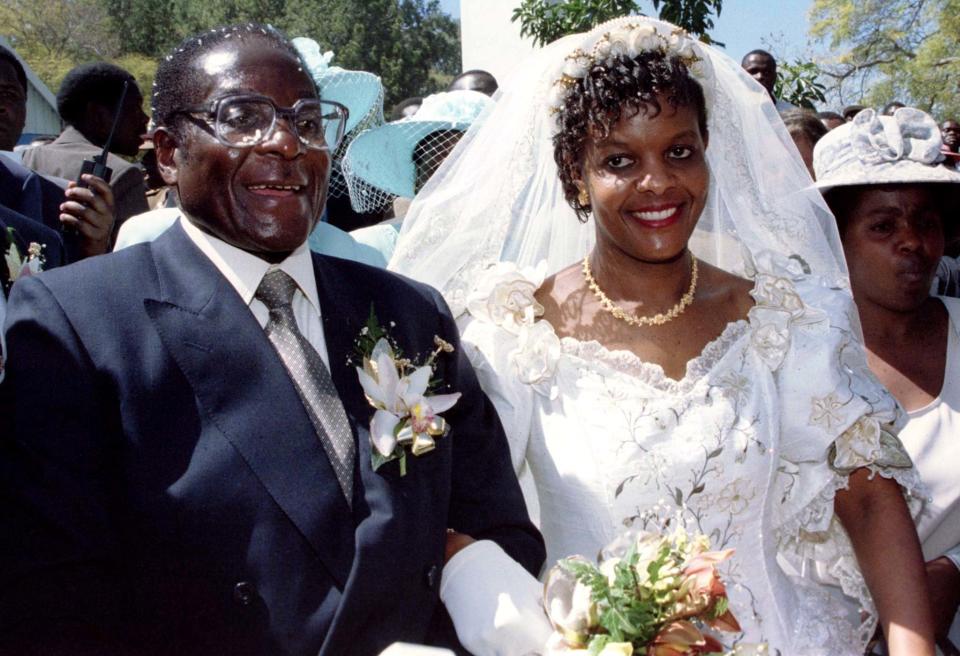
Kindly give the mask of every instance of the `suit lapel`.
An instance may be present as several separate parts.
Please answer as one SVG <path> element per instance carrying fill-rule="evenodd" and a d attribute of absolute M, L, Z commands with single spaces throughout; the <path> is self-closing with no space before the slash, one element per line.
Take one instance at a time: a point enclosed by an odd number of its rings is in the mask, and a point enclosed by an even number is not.
<path fill-rule="evenodd" d="M 359 470 L 355 476 L 354 514 L 358 521 L 356 532 L 356 554 L 343 597 L 321 653 L 343 653 L 358 640 L 369 643 L 369 637 L 361 637 L 356 634 L 376 619 L 368 618 L 370 594 L 382 594 L 384 582 L 395 576 L 391 562 L 408 547 L 408 531 L 420 524 L 410 515 L 416 505 L 406 502 L 405 493 L 397 490 L 395 477 L 382 470 L 374 472 L 372 468 L 369 426 L 373 411 L 365 397 L 352 361 L 355 341 L 369 316 L 371 299 L 357 293 L 348 276 L 342 275 L 337 259 L 314 254 L 314 265 L 324 326 L 324 334 L 330 357 L 332 377 L 357 437 L 357 461 Z M 384 466 L 388 469 L 397 465 L 393 463 Z"/>
<path fill-rule="evenodd" d="M 342 495 L 333 470 L 288 374 L 252 313 L 226 279 L 177 225 L 151 244 L 160 286 L 159 298 L 145 299 L 145 306 L 169 352 L 186 375 L 209 421 L 230 441 L 277 504 L 317 552 L 342 590 L 353 562 L 355 522 Z"/>

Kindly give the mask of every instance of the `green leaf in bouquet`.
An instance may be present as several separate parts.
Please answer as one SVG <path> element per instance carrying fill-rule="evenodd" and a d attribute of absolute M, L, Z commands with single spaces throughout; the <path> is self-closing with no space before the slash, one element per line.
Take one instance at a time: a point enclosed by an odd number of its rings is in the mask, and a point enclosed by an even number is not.
<path fill-rule="evenodd" d="M 719 597 L 709 612 L 709 619 L 716 619 L 724 615 L 729 610 L 729 601 L 727 597 Z"/>
<path fill-rule="evenodd" d="M 589 588 L 594 596 L 601 595 L 605 596 L 608 590 L 608 583 L 606 577 L 600 572 L 599 568 L 590 563 L 579 560 L 563 560 L 561 563 L 563 567 L 575 575 L 578 580 Z"/>
<path fill-rule="evenodd" d="M 595 635 L 590 641 L 588 647 L 589 654 L 592 656 L 597 656 L 611 640 L 610 636 L 606 635 Z"/>

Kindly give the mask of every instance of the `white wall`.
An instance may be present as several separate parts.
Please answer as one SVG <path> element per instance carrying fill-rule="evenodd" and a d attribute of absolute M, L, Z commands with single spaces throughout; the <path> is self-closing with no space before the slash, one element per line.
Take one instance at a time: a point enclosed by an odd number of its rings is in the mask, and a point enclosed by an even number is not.
<path fill-rule="evenodd" d="M 460 12 L 463 70 L 480 69 L 488 71 L 502 84 L 509 76 L 519 62 L 533 51 L 532 42 L 528 39 L 521 39 L 519 23 L 512 23 L 510 19 L 513 9 L 520 4 L 520 0 L 460 0 Z"/>

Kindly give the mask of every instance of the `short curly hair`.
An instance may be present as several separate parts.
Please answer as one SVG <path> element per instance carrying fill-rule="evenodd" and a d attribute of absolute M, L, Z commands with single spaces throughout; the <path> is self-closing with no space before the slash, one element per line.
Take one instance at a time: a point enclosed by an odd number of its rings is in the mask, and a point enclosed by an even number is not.
<path fill-rule="evenodd" d="M 582 222 L 586 222 L 590 207 L 578 201 L 579 191 L 574 181 L 580 178 L 586 145 L 590 139 L 606 139 L 622 117 L 631 117 L 641 113 L 652 117 L 658 115 L 662 108 L 657 96 L 662 94 L 672 107 L 693 107 L 697 112 L 699 129 L 704 138 L 708 134 L 706 104 L 702 87 L 692 76 L 687 67 L 679 57 L 656 51 L 643 51 L 635 57 L 619 56 L 608 62 L 593 65 L 586 75 L 572 86 L 558 114 L 559 131 L 553 138 L 554 154 L 566 199 Z"/>
<path fill-rule="evenodd" d="M 124 83 L 129 82 L 132 89 L 138 89 L 136 81 L 132 74 L 119 66 L 104 62 L 96 62 L 75 67 L 64 78 L 57 94 L 57 108 L 61 118 L 68 124 L 75 127 L 84 127 L 87 116 L 87 104 L 93 102 L 108 106 L 112 112 L 123 91 Z"/>
<path fill-rule="evenodd" d="M 160 62 L 155 78 L 151 99 L 153 119 L 157 126 L 175 128 L 174 119 L 181 110 L 198 102 L 195 97 L 200 72 L 193 64 L 201 56 L 225 44 L 259 40 L 274 48 L 287 52 L 296 60 L 302 62 L 300 54 L 284 34 L 272 26 L 256 23 L 219 26 L 187 38 Z"/>

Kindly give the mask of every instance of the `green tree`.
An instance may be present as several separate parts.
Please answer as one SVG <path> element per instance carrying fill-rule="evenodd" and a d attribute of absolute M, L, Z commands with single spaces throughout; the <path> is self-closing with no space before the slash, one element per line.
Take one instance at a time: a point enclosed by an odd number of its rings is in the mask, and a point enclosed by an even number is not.
<path fill-rule="evenodd" d="M 55 90 L 67 72 L 77 64 L 111 58 L 120 53 L 120 43 L 111 28 L 109 18 L 99 0 L 6 0 L 0 7 L 0 20 L 12 45 L 49 87 Z"/>
<path fill-rule="evenodd" d="M 811 12 L 811 35 L 825 43 L 835 55 L 825 60 L 821 67 L 827 83 L 827 90 L 844 104 L 856 102 L 879 107 L 894 99 L 923 109 L 941 117 L 960 115 L 960 95 L 957 82 L 960 78 L 960 0 L 815 0 Z"/>
<path fill-rule="evenodd" d="M 819 81 L 820 71 L 815 62 L 809 61 L 795 60 L 791 62 L 778 62 L 777 69 L 777 77 L 774 93 L 777 98 L 785 100 L 797 106 L 816 111 L 816 102 L 822 103 L 826 101 L 824 85 Z"/>
<path fill-rule="evenodd" d="M 274 24 L 292 36 L 309 36 L 335 53 L 334 65 L 368 71 L 382 76 L 388 106 L 406 97 L 439 91 L 460 69 L 459 24 L 441 10 L 437 0 L 153 0 L 6 0 L 0 7 L 0 21 L 13 28 L 8 33 L 15 48 L 54 91 L 64 76 L 75 64 L 98 60 L 114 61 L 132 72 L 148 96 L 157 62 L 183 38 L 220 24 L 252 21 Z"/>
<path fill-rule="evenodd" d="M 605 21 L 622 16 L 641 13 L 640 3 L 630 0 L 566 0 L 559 2 L 552 0 L 522 0 L 521 4 L 514 10 L 511 21 L 520 23 L 521 36 L 531 37 L 536 45 L 544 45 L 568 34 L 586 31 Z M 714 43 L 707 32 L 715 26 L 711 15 L 714 11 L 719 17 L 723 0 L 652 0 L 654 8 L 659 11 L 659 18 L 679 26 L 708 43 Z"/>
<path fill-rule="evenodd" d="M 459 28 L 458 23 L 441 11 L 438 0 L 366 0 L 360 3 L 348 0 L 288 0 L 282 25 L 291 36 L 308 36 L 336 54 L 332 63 L 342 67 L 369 71 L 379 75 L 384 83 L 387 107 L 408 96 L 427 94 L 438 90 L 443 81 L 460 70 Z"/>

